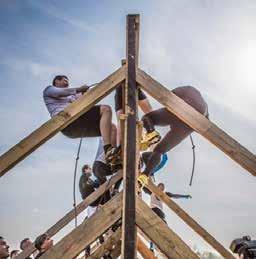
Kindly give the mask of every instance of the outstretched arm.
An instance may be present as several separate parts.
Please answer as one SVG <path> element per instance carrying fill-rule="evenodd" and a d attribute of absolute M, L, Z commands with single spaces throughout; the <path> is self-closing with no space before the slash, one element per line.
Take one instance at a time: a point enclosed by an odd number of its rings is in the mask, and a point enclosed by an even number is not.
<path fill-rule="evenodd" d="M 82 93 L 86 92 L 89 88 L 87 85 L 83 85 L 83 86 L 75 88 L 61 88 L 53 86 L 47 87 L 44 93 L 45 96 L 56 98 L 60 97 L 64 97 L 72 95 L 75 95 L 77 93 Z"/>
<path fill-rule="evenodd" d="M 191 195 L 187 195 L 175 194 L 168 192 L 166 192 L 167 195 L 172 198 L 185 198 L 188 199 L 193 197 Z"/>

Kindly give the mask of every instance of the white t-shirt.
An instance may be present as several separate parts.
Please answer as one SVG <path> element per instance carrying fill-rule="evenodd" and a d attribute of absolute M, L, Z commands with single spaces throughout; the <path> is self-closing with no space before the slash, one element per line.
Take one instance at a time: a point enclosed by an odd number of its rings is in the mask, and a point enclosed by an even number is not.
<path fill-rule="evenodd" d="M 154 194 L 152 193 L 150 197 L 150 208 L 158 208 L 163 211 L 163 204 L 161 200 Z"/>
<path fill-rule="evenodd" d="M 81 95 L 81 93 L 77 93 L 75 88 L 61 88 L 50 85 L 51 86 L 46 87 L 43 92 L 43 96 L 45 104 L 51 116 L 52 117 L 58 113 L 63 110 L 71 103 L 78 99 Z"/>

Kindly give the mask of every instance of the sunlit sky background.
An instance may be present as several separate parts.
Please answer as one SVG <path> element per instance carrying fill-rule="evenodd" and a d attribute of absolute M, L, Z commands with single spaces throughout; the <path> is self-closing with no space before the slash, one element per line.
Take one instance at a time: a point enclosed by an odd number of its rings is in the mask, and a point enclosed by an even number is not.
<path fill-rule="evenodd" d="M 3 153 L 47 120 L 49 116 L 43 103 L 42 92 L 56 74 L 67 74 L 73 87 L 86 83 L 91 84 L 102 80 L 120 66 L 120 60 L 125 57 L 126 14 L 138 12 L 141 16 L 140 47 L 140 67 L 170 89 L 182 85 L 193 85 L 197 87 L 208 102 L 211 120 L 251 151 L 256 152 L 255 132 L 256 128 L 255 106 L 256 102 L 256 79 L 255 75 L 256 59 L 256 1 L 220 1 L 195 0 L 141 1 L 99 1 L 1 0 L 0 5 L 0 74 L 1 86 L 0 105 L 1 133 L 0 153 Z M 193 187 L 188 187 L 192 164 L 192 153 L 189 139 L 170 152 L 168 165 L 156 176 L 157 182 L 164 181 L 167 190 L 176 193 L 191 193 L 193 200 L 179 200 L 178 203 L 196 220 L 227 247 L 234 238 L 249 234 L 256 238 L 255 216 L 256 179 L 198 134 L 193 134 L 196 146 L 196 169 Z M 20 240 L 27 236 L 33 239 L 52 225 L 72 208 L 72 188 L 74 163 L 79 140 L 70 140 L 59 133 L 0 179 L 0 235 L 5 236 L 12 248 L 17 248 Z M 213 250 L 205 242 L 192 231 L 167 208 L 165 208 L 169 226 L 185 240 L 191 247 L 196 246 L 202 250 Z M 79 168 L 84 163 L 93 163 L 98 139 L 86 138 L 83 145 Z M 67 228 L 55 237 L 55 242 L 74 227 L 73 221 Z M 113 106 L 113 94 L 101 101 Z M 154 109 L 162 106 L 152 100 Z M 163 135 L 167 129 L 159 129 Z M 81 197 L 77 191 L 78 201 Z"/>

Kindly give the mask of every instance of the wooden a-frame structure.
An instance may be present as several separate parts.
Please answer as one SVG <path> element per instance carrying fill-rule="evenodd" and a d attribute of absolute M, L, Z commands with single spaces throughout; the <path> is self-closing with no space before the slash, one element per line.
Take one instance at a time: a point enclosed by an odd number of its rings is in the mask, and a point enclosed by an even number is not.
<path fill-rule="evenodd" d="M 136 183 L 139 147 L 138 145 L 141 125 L 137 120 L 137 84 L 179 118 L 211 142 L 250 173 L 256 177 L 256 156 L 185 102 L 148 75 L 138 67 L 139 33 L 139 15 L 127 15 L 127 43 L 126 64 L 102 81 L 98 85 L 40 127 L 0 157 L 0 177 L 41 145 L 89 109 L 112 91 L 120 83 L 125 80 L 123 107 L 124 111 L 121 121 L 123 140 L 123 170 L 118 172 L 108 183 L 104 183 L 100 188 L 79 204 L 62 218 L 45 232 L 52 236 L 65 226 L 94 201 L 110 188 L 115 183 L 123 177 L 124 183 L 124 188 L 122 192 L 115 196 L 92 216 L 63 238 L 41 257 L 43 258 L 75 258 L 85 247 L 93 242 L 116 222 L 122 218 L 122 228 L 117 230 L 109 239 L 94 251 L 90 258 L 99 258 L 107 251 L 111 250 L 112 258 L 118 258 L 121 253 L 122 258 L 131 259 L 136 258 L 137 250 L 145 258 L 156 258 L 138 236 L 137 227 L 169 258 L 199 258 L 196 254 L 140 199 L 136 194 Z M 225 258 L 234 258 L 232 254 L 181 208 L 164 193 L 159 190 L 150 180 L 147 188 L 154 193 L 172 210 L 196 232 Z M 28 249 L 22 252 L 17 258 L 23 259 L 36 250 L 32 244 Z"/>

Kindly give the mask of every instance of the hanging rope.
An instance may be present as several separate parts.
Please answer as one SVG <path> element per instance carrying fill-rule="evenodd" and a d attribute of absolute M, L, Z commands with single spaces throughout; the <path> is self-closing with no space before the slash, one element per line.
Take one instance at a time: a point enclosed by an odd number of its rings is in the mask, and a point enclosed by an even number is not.
<path fill-rule="evenodd" d="M 78 162 L 81 148 L 83 138 L 81 138 L 79 144 L 77 152 L 77 155 L 75 161 L 74 177 L 73 182 L 73 205 L 75 212 L 75 227 L 77 227 L 77 216 L 76 199 L 76 178 Z"/>
<path fill-rule="evenodd" d="M 192 146 L 193 156 L 193 161 L 192 172 L 189 185 L 191 186 L 192 184 L 194 174 L 195 162 L 195 147 L 192 136 L 190 133 L 190 138 Z"/>

